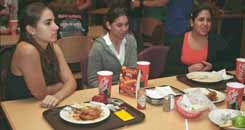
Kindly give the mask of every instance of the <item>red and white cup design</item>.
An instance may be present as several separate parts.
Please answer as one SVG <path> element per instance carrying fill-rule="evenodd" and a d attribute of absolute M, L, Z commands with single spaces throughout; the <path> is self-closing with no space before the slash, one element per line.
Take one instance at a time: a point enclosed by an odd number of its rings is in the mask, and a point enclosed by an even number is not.
<path fill-rule="evenodd" d="M 109 71 L 98 71 L 97 73 L 98 77 L 98 81 L 99 95 L 103 95 L 108 98 L 112 97 L 111 96 L 111 92 L 112 80 L 113 72 Z"/>
<path fill-rule="evenodd" d="M 18 24 L 18 20 L 9 20 L 9 26 L 11 34 L 11 35 L 16 36 L 16 33 Z"/>
<path fill-rule="evenodd" d="M 142 71 L 142 75 L 141 79 L 144 80 L 144 87 L 147 87 L 148 85 L 148 80 L 150 68 L 150 62 L 148 61 L 138 61 L 137 64 L 137 68 Z"/>
<path fill-rule="evenodd" d="M 236 61 L 236 77 L 239 82 L 244 83 L 245 83 L 245 58 L 237 58 Z"/>
<path fill-rule="evenodd" d="M 244 85 L 238 82 L 229 82 L 225 85 L 227 86 L 226 91 L 227 89 L 226 103 L 227 101 L 227 108 L 232 109 L 240 110 L 241 104 L 242 104 L 242 100 L 244 92 Z"/>

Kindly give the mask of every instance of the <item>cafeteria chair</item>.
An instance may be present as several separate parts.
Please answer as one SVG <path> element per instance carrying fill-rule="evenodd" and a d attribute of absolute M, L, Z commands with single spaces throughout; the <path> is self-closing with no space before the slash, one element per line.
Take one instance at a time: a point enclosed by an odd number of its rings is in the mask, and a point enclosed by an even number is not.
<path fill-rule="evenodd" d="M 5 95 L 5 91 L 6 85 L 5 87 L 4 81 L 6 77 L 7 70 L 11 68 L 8 67 L 10 66 L 11 58 L 10 58 L 13 53 L 15 49 L 15 46 L 14 46 L 10 45 L 12 46 L 8 46 L 2 47 L 0 45 L 0 104 L 1 102 L 6 100 Z M 10 130 L 10 127 L 8 123 L 5 115 L 2 109 L 2 106 L 0 106 L 0 130 Z"/>
<path fill-rule="evenodd" d="M 92 41 L 93 41 L 91 37 L 79 35 L 80 36 L 75 35 L 77 36 L 72 36 L 64 37 L 58 40 L 57 42 L 58 44 L 61 48 L 64 54 L 65 59 L 68 64 L 70 68 L 73 73 L 74 76 L 77 81 L 78 85 L 78 89 L 81 85 L 80 82 L 82 78 L 81 73 L 80 63 L 81 59 L 85 59 L 88 55 L 89 51 L 92 46 Z"/>
<path fill-rule="evenodd" d="M 138 60 L 141 61 L 148 61 L 152 64 L 150 64 L 150 68 L 149 79 L 159 78 L 163 74 L 165 66 L 167 55 L 168 55 L 169 47 L 162 45 L 154 45 L 145 49 L 138 54 Z"/>
<path fill-rule="evenodd" d="M 142 40 L 140 41 L 143 41 L 143 45 L 144 47 L 148 47 L 154 45 L 159 45 L 164 43 L 164 25 L 161 21 L 154 18 L 144 17 L 142 19 L 141 17 L 140 24 L 140 35 Z"/>
<path fill-rule="evenodd" d="M 81 82 L 83 89 L 89 88 L 88 87 L 88 80 L 87 75 L 88 61 L 88 56 L 84 58 L 81 58 L 80 62 L 81 72 L 82 77 Z"/>

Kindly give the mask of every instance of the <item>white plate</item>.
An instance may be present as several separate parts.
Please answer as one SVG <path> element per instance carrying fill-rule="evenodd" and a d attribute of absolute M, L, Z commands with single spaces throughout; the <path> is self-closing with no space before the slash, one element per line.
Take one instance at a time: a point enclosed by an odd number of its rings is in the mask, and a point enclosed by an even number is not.
<path fill-rule="evenodd" d="M 208 116 L 210 121 L 219 126 L 224 124 L 227 119 L 230 119 L 235 117 L 241 114 L 242 114 L 242 112 L 237 110 L 227 109 L 214 109 L 216 110 L 212 110 L 209 114 Z M 228 127 L 224 128 L 227 130 L 244 130 L 244 128 Z"/>
<path fill-rule="evenodd" d="M 217 74 L 210 72 L 191 72 L 187 74 L 186 73 L 186 77 L 191 80 L 198 82 L 205 83 L 214 83 L 219 82 L 223 80 L 221 76 Z"/>
<path fill-rule="evenodd" d="M 214 91 L 217 93 L 217 100 L 215 101 L 211 101 L 214 103 L 218 103 L 224 101 L 226 97 L 224 93 L 218 91 L 213 89 L 209 89 L 209 90 Z M 207 88 L 189 88 L 182 91 L 186 92 L 184 93 L 192 92 L 190 91 L 195 91 L 196 89 L 200 89 L 201 92 L 205 95 L 207 95 L 209 92 Z"/>
<path fill-rule="evenodd" d="M 91 124 L 95 123 L 100 122 L 106 119 L 110 116 L 110 111 L 106 106 L 105 104 L 96 102 L 92 102 L 88 103 L 79 103 L 71 105 L 72 106 L 78 108 L 84 107 L 85 106 L 100 107 L 102 111 L 99 118 L 92 120 L 76 120 L 71 116 L 71 112 L 73 111 L 71 107 L 68 106 L 63 108 L 60 112 L 59 114 L 62 119 L 68 122 L 76 124 Z"/>

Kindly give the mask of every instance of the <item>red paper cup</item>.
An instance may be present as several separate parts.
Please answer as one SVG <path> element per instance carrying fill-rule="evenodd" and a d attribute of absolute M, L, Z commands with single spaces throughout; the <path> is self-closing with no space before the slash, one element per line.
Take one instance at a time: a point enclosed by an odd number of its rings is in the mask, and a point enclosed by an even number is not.
<path fill-rule="evenodd" d="M 225 85 L 227 86 L 226 91 L 227 89 L 226 103 L 227 101 L 227 108 L 232 109 L 240 110 L 240 109 L 242 102 L 243 95 L 244 91 L 244 85 L 238 82 L 229 82 Z"/>
<path fill-rule="evenodd" d="M 16 36 L 16 33 L 18 22 L 17 20 L 9 20 L 9 26 L 11 34 L 11 35 Z"/>
<path fill-rule="evenodd" d="M 245 83 L 245 58 L 237 58 L 236 61 L 236 77 L 239 82 L 244 83 Z"/>
<path fill-rule="evenodd" d="M 109 71 L 100 71 L 98 72 L 97 73 L 98 77 L 98 81 L 99 95 L 104 95 L 105 97 L 110 98 L 111 96 L 111 92 L 112 78 L 113 72 Z"/>
<path fill-rule="evenodd" d="M 141 79 L 144 80 L 144 87 L 147 87 L 148 85 L 149 70 L 150 68 L 150 62 L 146 61 L 138 61 L 137 64 L 137 68 L 142 71 L 143 75 L 142 75 Z"/>

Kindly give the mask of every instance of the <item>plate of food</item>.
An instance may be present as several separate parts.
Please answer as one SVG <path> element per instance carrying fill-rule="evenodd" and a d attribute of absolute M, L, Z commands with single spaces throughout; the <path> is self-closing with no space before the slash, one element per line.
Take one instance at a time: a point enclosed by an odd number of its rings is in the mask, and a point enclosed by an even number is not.
<path fill-rule="evenodd" d="M 187 74 L 186 75 L 187 79 L 197 82 L 204 83 L 216 83 L 222 81 L 223 81 L 222 75 L 221 77 L 219 74 L 210 72 L 191 72 Z"/>
<path fill-rule="evenodd" d="M 76 124 L 91 124 L 95 123 L 100 122 L 106 119 L 110 116 L 110 111 L 106 105 L 102 103 L 96 102 L 90 102 L 88 103 L 76 103 L 65 107 L 61 110 L 59 114 L 62 119 L 68 122 Z"/>
<path fill-rule="evenodd" d="M 208 117 L 211 122 L 227 130 L 244 130 L 245 128 L 245 117 L 244 112 L 236 110 L 230 109 L 214 109 L 209 113 Z"/>
<path fill-rule="evenodd" d="M 218 103 L 224 101 L 226 96 L 225 95 L 225 94 L 216 90 L 208 88 L 187 88 L 189 89 L 182 90 L 186 93 L 188 93 L 192 91 L 197 91 L 197 89 L 198 89 L 205 95 L 214 103 Z"/>

